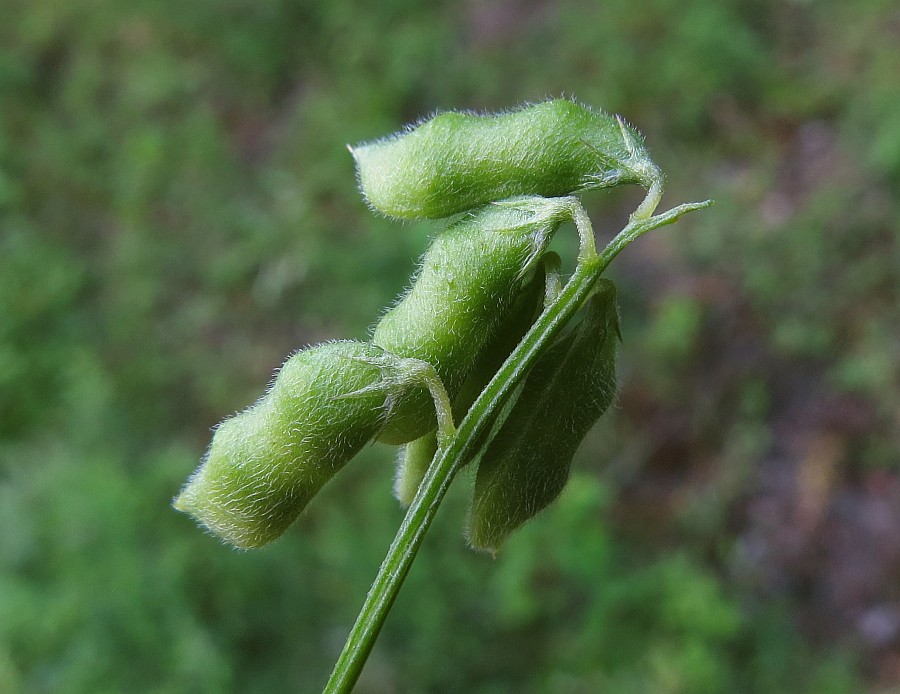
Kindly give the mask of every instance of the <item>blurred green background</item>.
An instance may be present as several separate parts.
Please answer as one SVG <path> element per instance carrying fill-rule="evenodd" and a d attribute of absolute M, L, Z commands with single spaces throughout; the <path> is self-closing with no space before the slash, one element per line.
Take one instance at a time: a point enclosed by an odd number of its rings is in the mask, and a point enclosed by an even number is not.
<path fill-rule="evenodd" d="M 170 499 L 195 466 L 217 421 L 254 401 L 286 354 L 303 345 L 335 337 L 363 337 L 379 312 L 401 290 L 435 225 L 391 223 L 370 215 L 357 193 L 346 143 L 381 136 L 441 108 L 499 109 L 561 93 L 624 115 L 641 129 L 670 182 L 664 206 L 713 196 L 718 205 L 631 245 L 609 271 L 620 287 L 624 333 L 618 402 L 578 452 L 576 474 L 560 502 L 514 537 L 495 560 L 467 551 L 461 535 L 470 478 L 463 474 L 442 509 L 359 684 L 358 692 L 685 692 L 900 692 L 900 296 L 900 14 L 893 0 L 679 0 L 383 2 L 5 0 L 0 21 L 0 692 L 314 692 L 323 684 L 402 515 L 390 494 L 393 450 L 371 446 L 334 481 L 283 539 L 258 552 L 231 552 L 169 508 Z M 602 242 L 620 226 L 641 195 L 633 190 L 584 196 Z"/>

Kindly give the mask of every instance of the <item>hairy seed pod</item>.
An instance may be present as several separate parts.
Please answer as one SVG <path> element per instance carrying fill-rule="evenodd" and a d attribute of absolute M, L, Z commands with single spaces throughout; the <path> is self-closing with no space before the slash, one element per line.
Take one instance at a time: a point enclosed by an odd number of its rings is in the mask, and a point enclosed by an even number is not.
<path fill-rule="evenodd" d="M 487 446 L 479 464 L 467 529 L 468 539 L 473 548 L 494 552 L 508 535 L 556 499 L 568 479 L 571 462 L 578 447 L 590 428 L 609 406 L 615 395 L 615 356 L 618 327 L 614 285 L 601 279 L 598 292 L 588 303 L 584 320 L 576 329 L 562 338 L 543 354 L 527 377 L 519 397 Z"/>
<path fill-rule="evenodd" d="M 380 319 L 373 332 L 372 342 L 396 356 L 418 359 L 433 365 L 452 401 L 507 314 L 524 278 L 543 252 L 559 224 L 571 217 L 573 198 L 551 199 L 524 197 L 490 204 L 462 217 L 437 236 L 424 256 L 413 284 L 403 298 Z M 391 411 L 378 440 L 392 444 L 402 444 L 419 438 L 435 427 L 434 409 L 427 391 L 421 387 Z"/>
<path fill-rule="evenodd" d="M 385 358 L 382 350 L 364 342 L 338 341 L 302 350 L 288 359 L 266 393 L 255 405 L 219 424 L 203 462 L 174 501 L 175 508 L 192 515 L 216 535 L 240 548 L 258 547 L 282 535 L 321 487 L 373 438 L 383 424 L 386 398 L 392 395 L 379 385 L 386 380 L 385 367 L 372 364 Z"/>
<path fill-rule="evenodd" d="M 454 420 L 459 421 L 464 417 L 475 400 L 502 364 L 520 341 L 534 321 L 542 307 L 547 280 L 544 264 L 541 263 L 532 278 L 515 299 L 513 306 L 500 326 L 494 339 L 483 351 L 453 402 Z M 397 458 L 397 468 L 394 487 L 395 498 L 405 507 L 410 505 L 437 451 L 438 446 L 435 430 L 400 447 Z M 558 256 L 551 251 L 548 255 L 555 257 L 558 265 Z M 481 446 L 477 442 L 473 447 L 477 449 Z"/>
<path fill-rule="evenodd" d="M 559 256 L 551 251 L 544 254 L 533 276 L 516 296 L 511 308 L 498 328 L 495 336 L 480 353 L 469 375 L 463 384 L 454 401 L 454 412 L 458 419 L 462 418 L 527 332 L 543 309 L 548 275 L 545 262 L 548 257 L 553 257 L 553 267 L 558 266 Z"/>
<path fill-rule="evenodd" d="M 396 472 L 393 490 L 395 498 L 406 508 L 410 505 L 438 449 L 436 429 L 415 440 L 400 447 L 398 451 Z"/>
<path fill-rule="evenodd" d="M 662 175 L 645 150 L 641 136 L 623 121 L 567 99 L 555 99 L 492 116 L 448 111 L 398 134 L 349 148 L 356 162 L 360 188 L 370 207 L 386 215 L 399 218 L 441 218 L 497 200 L 518 195 L 565 196 L 578 191 L 634 183 L 650 188 Z"/>

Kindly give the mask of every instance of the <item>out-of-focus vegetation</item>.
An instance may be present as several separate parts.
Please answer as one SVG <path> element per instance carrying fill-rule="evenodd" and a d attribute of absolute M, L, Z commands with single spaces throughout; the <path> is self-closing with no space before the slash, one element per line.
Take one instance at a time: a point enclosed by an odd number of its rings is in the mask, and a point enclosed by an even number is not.
<path fill-rule="evenodd" d="M 578 453 L 576 474 L 561 501 L 512 539 L 495 560 L 466 551 L 460 532 L 471 479 L 461 479 L 435 524 L 359 685 L 359 692 L 888 692 L 900 687 L 900 315 L 900 74 L 897 61 L 900 15 L 894 2 L 732 0 L 385 2 L 6 0 L 0 23 L 0 692 L 315 692 L 327 675 L 402 513 L 391 498 L 392 450 L 373 445 L 329 486 L 282 541 L 244 555 L 224 548 L 169 508 L 169 500 L 198 461 L 216 421 L 254 401 L 286 354 L 301 345 L 333 337 L 363 337 L 380 309 L 401 289 L 434 226 L 392 224 L 369 214 L 354 188 L 352 162 L 343 144 L 382 135 L 439 108 L 497 109 L 562 93 L 625 115 L 644 131 L 655 157 L 670 176 L 669 202 L 715 197 L 717 206 L 632 245 L 610 271 L 621 290 L 624 341 L 619 402 Z M 585 196 L 605 240 L 640 197 L 636 191 Z"/>

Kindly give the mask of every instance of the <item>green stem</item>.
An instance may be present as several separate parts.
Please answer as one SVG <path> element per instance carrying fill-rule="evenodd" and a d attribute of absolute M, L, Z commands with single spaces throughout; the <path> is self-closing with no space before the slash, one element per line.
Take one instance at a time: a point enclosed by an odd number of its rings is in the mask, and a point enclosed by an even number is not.
<path fill-rule="evenodd" d="M 324 690 L 324 694 L 348 694 L 356 682 L 426 533 L 457 471 L 473 451 L 469 451 L 539 355 L 579 309 L 610 262 L 632 241 L 648 231 L 673 222 L 687 212 L 709 206 L 710 202 L 686 204 L 647 219 L 631 219 L 628 224 L 606 247 L 600 254 L 581 258 L 574 272 L 553 304 L 548 306 L 472 406 L 447 444 L 439 449 L 408 510 L 371 587 L 355 624 Z"/>

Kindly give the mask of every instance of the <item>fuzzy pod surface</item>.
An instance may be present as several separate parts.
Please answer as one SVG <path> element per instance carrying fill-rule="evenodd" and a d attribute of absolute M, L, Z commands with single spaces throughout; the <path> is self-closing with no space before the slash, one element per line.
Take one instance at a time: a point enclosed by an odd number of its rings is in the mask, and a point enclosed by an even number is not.
<path fill-rule="evenodd" d="M 519 397 L 487 446 L 478 467 L 467 530 L 471 547 L 494 552 L 506 537 L 558 497 L 568 480 L 571 462 L 578 447 L 590 428 L 611 404 L 615 394 L 615 359 L 618 328 L 615 289 L 611 282 L 601 279 L 596 293 L 588 303 L 583 321 L 576 329 L 562 338 L 543 354 L 526 378 Z"/>
<path fill-rule="evenodd" d="M 516 347 L 536 318 L 543 303 L 546 279 L 544 268 L 542 264 L 516 298 L 507 316 L 500 326 L 495 337 L 482 352 L 453 402 L 454 420 L 459 421 L 464 417 L 475 400 L 512 351 Z M 432 431 L 424 436 L 400 447 L 397 458 L 397 467 L 394 486 L 394 496 L 405 508 L 410 505 L 438 449 L 436 431 Z M 473 445 L 477 451 L 485 435 Z"/>
<path fill-rule="evenodd" d="M 375 390 L 349 395 L 376 385 L 381 377 L 379 368 L 358 360 L 380 358 L 384 351 L 365 342 L 335 341 L 300 351 L 286 361 L 265 395 L 251 407 L 220 423 L 204 460 L 174 501 L 174 508 L 192 515 L 216 536 L 242 549 L 258 547 L 280 536 L 299 515 L 313 496 L 376 434 L 383 422 L 385 393 Z"/>
<path fill-rule="evenodd" d="M 518 195 L 564 196 L 579 191 L 635 183 L 648 188 L 662 176 L 644 147 L 640 134 L 621 120 L 567 99 L 557 99 L 490 116 L 464 112 L 445 112 L 398 134 L 349 148 L 355 160 L 360 188 L 369 206 L 388 216 L 400 218 L 441 218 L 497 200 Z"/>
<path fill-rule="evenodd" d="M 452 402 L 484 351 L 494 338 L 521 288 L 523 280 L 545 250 L 558 226 L 570 217 L 572 198 L 522 197 L 487 205 L 458 219 L 436 237 L 424 255 L 411 287 L 398 303 L 384 314 L 374 328 L 371 342 L 398 356 L 422 360 L 432 365 L 441 379 Z M 391 409 L 379 440 L 391 444 L 401 444 L 420 438 L 436 426 L 434 408 L 428 391 L 420 386 Z"/>
<path fill-rule="evenodd" d="M 525 335 L 543 309 L 547 277 L 543 261 L 540 262 L 533 275 L 515 297 L 511 307 L 499 325 L 493 338 L 485 346 L 480 353 L 454 401 L 454 415 L 458 420 L 463 417 L 489 382 Z M 558 262 L 558 255 L 552 250 L 542 256 L 542 260 L 551 254 Z"/>
<path fill-rule="evenodd" d="M 398 451 L 396 472 L 393 490 L 395 498 L 406 508 L 410 505 L 438 449 L 436 429 L 400 447 Z"/>

